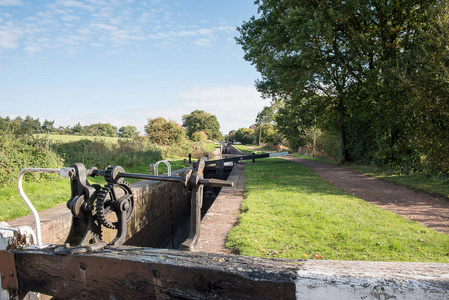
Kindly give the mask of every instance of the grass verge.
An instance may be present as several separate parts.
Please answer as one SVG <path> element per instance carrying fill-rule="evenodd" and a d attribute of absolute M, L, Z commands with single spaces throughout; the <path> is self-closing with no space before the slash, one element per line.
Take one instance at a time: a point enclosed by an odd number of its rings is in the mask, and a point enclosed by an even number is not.
<path fill-rule="evenodd" d="M 233 144 L 234 147 L 238 149 L 242 152 L 246 154 L 252 154 L 250 153 L 260 154 L 267 153 L 265 152 L 270 151 L 264 148 L 259 148 L 258 146 L 254 145 L 249 145 Z M 254 148 L 251 148 L 247 146 L 252 146 L 257 148 L 257 150 L 254 150 Z"/>
<path fill-rule="evenodd" d="M 310 259 L 388 261 L 449 262 L 449 236 L 435 231 L 354 197 L 333 186 L 302 165 L 288 162 L 282 159 L 267 159 L 260 163 L 248 164 L 245 172 L 247 176 L 245 200 L 242 205 L 242 213 L 239 219 L 239 223 L 228 235 L 227 246 L 238 250 L 240 254 L 248 256 Z"/>

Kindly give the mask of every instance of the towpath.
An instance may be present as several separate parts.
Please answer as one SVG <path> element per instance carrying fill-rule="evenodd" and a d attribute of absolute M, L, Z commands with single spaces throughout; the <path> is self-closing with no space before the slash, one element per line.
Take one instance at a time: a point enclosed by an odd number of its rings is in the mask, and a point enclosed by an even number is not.
<path fill-rule="evenodd" d="M 293 163 L 301 163 L 309 168 L 318 175 L 333 185 L 344 190 L 350 194 L 409 219 L 419 222 L 428 227 L 444 233 L 449 234 L 449 199 L 411 190 L 401 186 L 368 176 L 328 163 L 297 158 L 288 155 L 285 159 Z M 240 212 L 240 206 L 244 196 L 244 165 L 238 163 L 228 179 L 234 181 L 235 187 L 223 189 L 202 221 L 200 238 L 195 251 L 202 252 L 229 253 L 225 246 L 226 236 L 238 219 Z"/>

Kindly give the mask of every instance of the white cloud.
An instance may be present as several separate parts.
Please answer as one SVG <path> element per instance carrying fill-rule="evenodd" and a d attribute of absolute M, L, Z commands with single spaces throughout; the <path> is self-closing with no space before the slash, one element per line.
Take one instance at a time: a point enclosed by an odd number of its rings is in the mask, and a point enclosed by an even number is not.
<path fill-rule="evenodd" d="M 166 107 L 142 109 L 141 110 L 129 112 L 130 120 L 141 120 L 137 127 L 142 128 L 146 123 L 148 118 L 164 117 L 175 121 L 182 125 L 182 115 L 190 113 L 195 110 L 203 110 L 216 116 L 220 124 L 220 131 L 226 135 L 229 131 L 238 129 L 242 127 L 246 128 L 254 124 L 258 112 L 262 110 L 264 106 L 270 105 L 270 100 L 261 98 L 255 87 L 249 86 L 240 86 L 230 85 L 232 86 L 210 87 L 196 87 L 188 91 L 179 94 L 176 103 Z"/>
<path fill-rule="evenodd" d="M 106 24 L 93 24 L 92 26 L 97 28 L 100 29 L 108 31 L 113 31 L 117 30 L 117 27 L 115 26 L 110 25 Z"/>
<path fill-rule="evenodd" d="M 211 46 L 212 44 L 212 40 L 208 39 L 198 39 L 192 42 L 194 43 L 194 44 L 198 46 Z"/>
<path fill-rule="evenodd" d="M 37 45 L 30 45 L 25 47 L 25 51 L 26 51 L 30 53 L 34 53 L 38 52 L 42 50 L 41 47 L 40 47 Z"/>
<path fill-rule="evenodd" d="M 197 87 L 190 91 L 179 94 L 183 103 L 187 103 L 186 106 L 192 110 L 197 109 L 202 109 L 212 114 L 216 115 L 221 125 L 221 131 L 226 134 L 231 130 L 249 126 L 255 123 L 255 119 L 258 112 L 262 110 L 264 106 L 270 105 L 270 100 L 261 98 L 255 87 L 249 86 L 223 86 L 225 87 L 203 88 Z"/>
<path fill-rule="evenodd" d="M 74 8 L 79 8 L 84 9 L 90 11 L 94 11 L 95 9 L 95 7 L 91 5 L 88 5 L 80 1 L 72 0 L 61 0 L 56 2 L 58 4 L 65 7 Z"/>
<path fill-rule="evenodd" d="M 24 4 L 22 0 L 0 0 L 0 6 L 22 6 Z"/>
<path fill-rule="evenodd" d="M 21 37 L 23 33 L 21 29 L 16 27 L 11 23 L 13 22 L 7 22 L 5 26 L 0 26 L 0 48 L 7 49 L 14 49 L 18 47 L 18 41 Z"/>

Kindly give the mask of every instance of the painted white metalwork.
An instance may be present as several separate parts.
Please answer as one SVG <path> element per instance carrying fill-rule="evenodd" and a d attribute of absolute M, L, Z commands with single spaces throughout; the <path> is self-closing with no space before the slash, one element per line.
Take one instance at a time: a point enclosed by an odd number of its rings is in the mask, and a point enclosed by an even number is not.
<path fill-rule="evenodd" d="M 158 175 L 158 168 L 159 164 L 163 162 L 164 163 L 167 165 L 168 170 L 167 172 L 168 176 L 171 176 L 171 167 L 170 163 L 166 160 L 160 160 L 162 161 L 158 161 L 154 166 L 155 171 L 155 175 Z"/>
<path fill-rule="evenodd" d="M 22 183 L 23 177 L 25 173 L 59 173 L 63 177 L 69 177 L 75 172 L 74 168 L 48 169 L 50 168 L 25 168 L 20 171 L 17 182 L 17 187 L 20 194 L 22 198 L 27 205 L 30 209 L 35 219 L 36 227 L 36 243 L 38 247 L 42 245 L 41 230 L 40 225 L 40 219 L 37 211 L 24 192 L 22 187 Z"/>

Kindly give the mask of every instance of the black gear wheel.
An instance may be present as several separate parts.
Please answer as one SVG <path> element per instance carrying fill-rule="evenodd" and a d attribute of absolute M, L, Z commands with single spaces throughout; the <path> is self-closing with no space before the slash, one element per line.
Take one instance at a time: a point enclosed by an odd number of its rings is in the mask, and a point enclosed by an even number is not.
<path fill-rule="evenodd" d="M 120 166 L 110 165 L 105 169 L 104 173 L 104 177 L 108 184 L 114 183 L 117 184 L 117 183 L 122 184 L 124 179 L 122 178 L 117 178 L 118 173 L 123 172 L 124 172 L 124 168 Z"/>
<path fill-rule="evenodd" d="M 134 210 L 134 198 L 131 189 L 128 184 L 124 183 L 120 183 L 116 184 L 109 183 L 105 186 L 98 192 L 96 202 L 95 208 L 96 208 L 95 216 L 99 223 L 110 229 L 116 229 L 120 226 L 118 221 L 113 222 L 108 219 L 108 217 L 111 212 L 115 212 L 117 216 L 122 210 L 126 211 L 126 222 L 128 222 L 131 217 Z"/>

